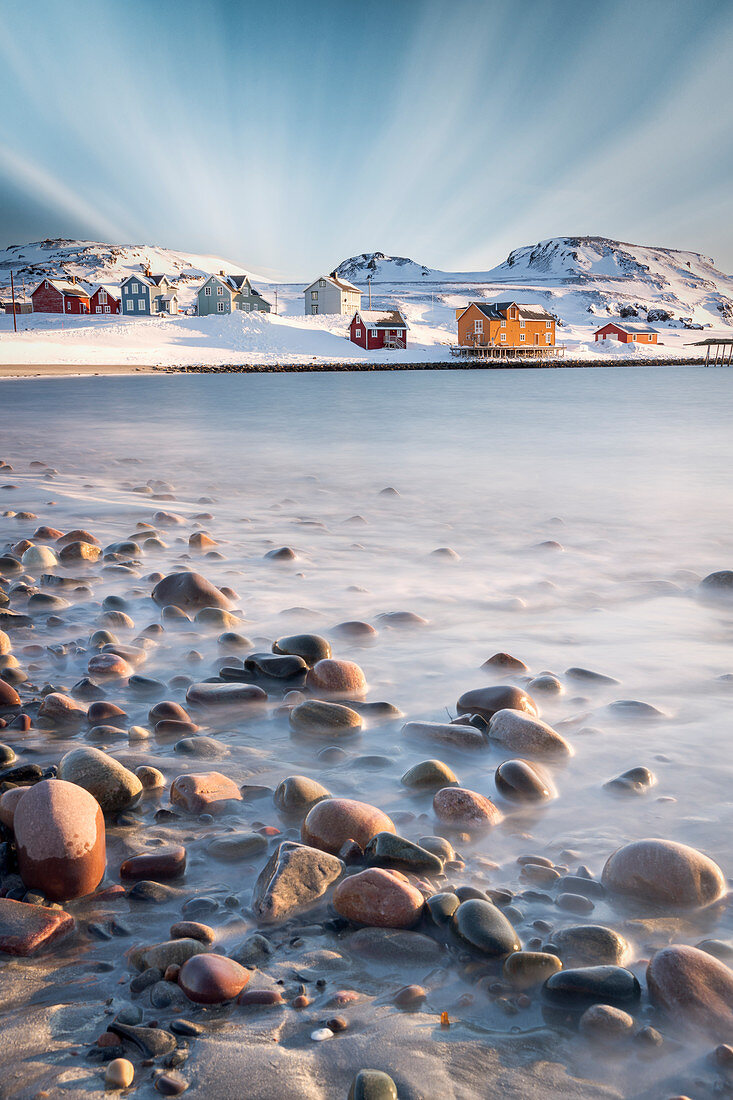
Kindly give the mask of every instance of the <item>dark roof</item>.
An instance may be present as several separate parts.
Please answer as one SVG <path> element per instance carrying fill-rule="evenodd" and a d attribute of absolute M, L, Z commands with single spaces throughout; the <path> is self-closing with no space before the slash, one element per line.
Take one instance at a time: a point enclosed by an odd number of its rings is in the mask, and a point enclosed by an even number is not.
<path fill-rule="evenodd" d="M 729 336 L 719 337 L 709 337 L 699 341 L 687 343 L 685 346 L 704 346 L 727 345 L 733 343 L 733 333 Z"/>
<path fill-rule="evenodd" d="M 162 281 L 165 280 L 167 281 L 167 277 L 163 274 L 158 275 L 148 275 L 144 277 L 156 286 L 159 286 Z"/>
<path fill-rule="evenodd" d="M 354 314 L 359 316 L 367 327 L 382 328 L 406 328 L 407 324 L 405 318 L 399 310 L 359 310 Z"/>
<path fill-rule="evenodd" d="M 657 330 L 649 327 L 641 323 L 628 322 L 624 320 L 609 319 L 595 331 L 599 331 L 611 325 L 631 334 L 636 333 L 642 333 L 657 334 Z"/>
<path fill-rule="evenodd" d="M 478 302 L 472 302 L 468 305 L 475 305 L 487 318 L 498 320 L 506 318 L 507 311 L 513 306 L 517 309 L 519 318 L 526 320 L 554 320 L 554 316 L 546 310 L 541 305 L 532 303 L 528 304 L 517 303 L 512 301 L 490 303 Z"/>

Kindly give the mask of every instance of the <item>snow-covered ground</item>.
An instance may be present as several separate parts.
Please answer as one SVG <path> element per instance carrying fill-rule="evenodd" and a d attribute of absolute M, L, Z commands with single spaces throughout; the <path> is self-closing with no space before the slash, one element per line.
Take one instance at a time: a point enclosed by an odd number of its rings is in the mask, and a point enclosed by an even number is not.
<path fill-rule="evenodd" d="M 152 366 L 162 365 L 299 364 L 384 362 L 389 364 L 446 361 L 456 337 L 455 311 L 472 300 L 538 302 L 558 318 L 557 343 L 565 345 L 567 358 L 618 358 L 619 362 L 682 358 L 702 353 L 690 344 L 706 336 L 733 334 L 733 278 L 715 268 L 711 259 L 692 253 L 622 244 L 600 238 L 559 238 L 514 251 L 503 265 L 483 273 L 448 273 L 375 252 L 346 260 L 337 269 L 364 289 L 363 307 L 368 307 L 367 275 L 370 279 L 373 308 L 401 308 L 410 326 L 406 351 L 367 352 L 347 340 L 347 318 L 334 315 L 304 316 L 303 291 L 307 281 L 279 285 L 254 276 L 253 281 L 273 304 L 277 300 L 278 314 L 164 318 L 76 317 L 42 314 L 20 315 L 17 334 L 13 334 L 12 316 L 0 314 L 0 365 L 29 364 Z M 0 275 L 22 257 L 28 265 L 22 278 L 37 274 L 45 255 L 55 274 L 72 273 L 88 281 L 113 282 L 150 261 L 154 270 L 183 275 L 182 306 L 192 304 L 197 285 L 210 270 L 244 271 L 242 267 L 222 260 L 141 247 L 125 248 L 79 242 L 51 242 L 41 245 L 23 246 L 0 253 Z M 646 346 L 593 342 L 594 329 L 626 312 L 634 322 L 648 322 L 659 334 L 659 345 Z"/>

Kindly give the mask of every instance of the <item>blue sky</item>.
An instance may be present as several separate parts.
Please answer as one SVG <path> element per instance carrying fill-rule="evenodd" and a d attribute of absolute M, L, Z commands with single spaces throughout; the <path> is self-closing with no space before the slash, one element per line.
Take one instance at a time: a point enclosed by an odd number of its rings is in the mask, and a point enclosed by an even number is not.
<path fill-rule="evenodd" d="M 59 235 L 123 243 L 146 243 L 223 256 L 274 276 L 305 278 L 362 251 L 381 250 L 449 270 L 489 269 L 516 247 L 556 235 L 590 234 L 704 252 L 733 271 L 733 4 L 726 0 L 383 0 L 290 2 L 286 0 L 96 0 L 0 2 L 0 246 Z"/>

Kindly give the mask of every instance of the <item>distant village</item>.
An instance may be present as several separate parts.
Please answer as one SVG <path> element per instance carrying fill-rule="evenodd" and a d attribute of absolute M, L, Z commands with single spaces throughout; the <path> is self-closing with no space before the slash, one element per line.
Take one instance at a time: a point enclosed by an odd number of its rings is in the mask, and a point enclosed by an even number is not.
<path fill-rule="evenodd" d="M 143 263 L 139 274 L 131 274 L 120 283 L 87 285 L 74 277 L 42 279 L 27 297 L 18 293 L 0 292 L 0 309 L 10 314 L 115 315 L 130 318 L 174 316 L 180 314 L 176 280 L 153 272 Z M 476 359 L 555 358 L 563 356 L 565 347 L 556 343 L 556 325 L 559 319 L 538 303 L 472 301 L 456 310 L 456 343 L 450 347 L 453 355 Z M 409 324 L 399 308 L 362 309 L 363 291 L 334 272 L 320 276 L 303 289 L 304 311 L 306 316 L 337 315 L 348 317 L 348 336 L 352 343 L 370 351 L 407 349 Z M 195 291 L 195 307 L 186 311 L 201 316 L 225 316 L 237 311 L 270 314 L 274 305 L 251 284 L 249 276 L 222 272 L 208 276 Z M 608 321 L 594 332 L 595 341 L 652 345 L 658 342 L 658 332 L 646 325 L 621 319 Z"/>

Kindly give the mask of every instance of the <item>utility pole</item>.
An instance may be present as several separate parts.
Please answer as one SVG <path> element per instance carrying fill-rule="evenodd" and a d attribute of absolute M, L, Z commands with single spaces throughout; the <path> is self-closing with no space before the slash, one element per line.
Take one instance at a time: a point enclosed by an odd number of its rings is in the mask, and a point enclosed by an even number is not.
<path fill-rule="evenodd" d="M 278 292 L 276 287 L 275 289 L 275 313 L 277 316 L 278 312 Z"/>
<path fill-rule="evenodd" d="M 371 291 L 371 274 L 367 278 L 368 285 L 369 299 L 369 310 L 371 311 L 372 306 Z"/>
<path fill-rule="evenodd" d="M 12 268 L 10 273 L 11 279 L 11 294 L 12 304 L 13 318 L 14 332 L 17 333 L 17 321 L 14 284 L 13 273 Z"/>

